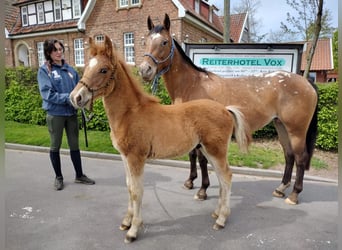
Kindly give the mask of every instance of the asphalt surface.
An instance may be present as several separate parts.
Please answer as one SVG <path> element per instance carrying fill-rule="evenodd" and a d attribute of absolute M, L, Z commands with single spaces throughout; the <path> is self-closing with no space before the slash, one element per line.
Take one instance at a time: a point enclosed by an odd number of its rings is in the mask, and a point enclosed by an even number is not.
<path fill-rule="evenodd" d="M 61 191 L 54 191 L 53 186 L 54 176 L 46 148 L 30 148 L 7 145 L 5 152 L 6 196 L 6 250 L 67 250 L 152 249 L 273 249 L 337 249 L 338 235 L 338 184 L 325 179 L 306 178 L 304 182 L 304 189 L 299 198 L 300 204 L 293 206 L 288 205 L 281 199 L 272 197 L 272 192 L 280 183 L 279 173 L 264 171 L 264 175 L 259 171 L 251 174 L 248 170 L 239 172 L 234 168 L 231 202 L 231 214 L 224 229 L 215 232 L 212 228 L 215 220 L 210 217 L 217 203 L 218 193 L 218 183 L 214 172 L 210 172 L 211 185 L 208 190 L 208 200 L 200 202 L 193 199 L 201 180 L 195 181 L 195 190 L 185 190 L 182 185 L 189 173 L 188 168 L 178 167 L 173 161 L 151 162 L 145 166 L 144 191 L 142 212 L 144 225 L 139 232 L 137 240 L 129 245 L 124 243 L 125 232 L 120 231 L 119 227 L 127 208 L 128 195 L 125 180 L 125 174 L 122 162 L 112 155 L 82 152 L 83 167 L 86 174 L 97 182 L 91 186 L 74 183 L 74 171 L 68 154 L 62 154 L 62 168 L 64 176 L 65 188 Z M 291 192 L 292 187 L 286 191 Z"/>

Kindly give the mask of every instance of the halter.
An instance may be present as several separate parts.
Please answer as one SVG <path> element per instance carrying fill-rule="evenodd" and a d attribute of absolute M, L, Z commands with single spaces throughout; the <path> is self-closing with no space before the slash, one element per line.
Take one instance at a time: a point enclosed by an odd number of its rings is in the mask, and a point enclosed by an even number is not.
<path fill-rule="evenodd" d="M 86 87 L 89 92 L 90 92 L 92 96 L 91 98 L 90 111 L 92 111 L 93 105 L 93 100 L 94 94 L 95 92 L 108 87 L 110 86 L 110 81 L 114 79 L 115 78 L 114 75 L 115 69 L 113 69 L 112 73 L 109 79 L 106 84 L 100 87 L 95 89 L 90 87 L 89 86 L 88 84 L 81 79 L 80 81 L 79 79 L 79 83 L 80 83 L 85 87 Z"/>
<path fill-rule="evenodd" d="M 159 60 L 150 53 L 145 53 L 144 56 L 147 56 L 151 58 L 152 60 L 157 66 L 165 62 L 169 59 L 171 59 L 171 63 L 172 62 L 172 61 L 174 54 L 175 45 L 174 44 L 174 40 L 172 39 L 171 49 L 169 54 L 165 59 L 161 60 Z M 155 94 L 157 90 L 159 82 L 159 77 L 160 79 L 161 75 L 165 73 L 170 69 L 171 64 L 172 63 L 169 64 L 155 75 L 152 85 L 151 90 L 152 88 L 152 93 Z"/>

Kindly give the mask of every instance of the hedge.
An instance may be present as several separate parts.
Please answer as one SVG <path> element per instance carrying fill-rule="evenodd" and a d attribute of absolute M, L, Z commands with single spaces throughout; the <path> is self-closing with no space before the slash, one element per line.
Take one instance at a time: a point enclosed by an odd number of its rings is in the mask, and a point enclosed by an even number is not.
<path fill-rule="evenodd" d="M 6 69 L 5 82 L 6 86 L 5 93 L 5 120 L 14 121 L 22 123 L 41 125 L 46 125 L 45 116 L 45 112 L 41 107 L 41 98 L 39 92 L 37 81 L 37 69 L 21 67 L 11 68 Z M 318 135 L 316 145 L 320 149 L 332 151 L 336 151 L 338 146 L 337 134 L 338 136 L 337 111 L 338 89 L 338 83 L 318 84 L 319 99 L 318 108 Z M 94 115 L 92 119 L 87 122 L 87 128 L 91 130 L 108 131 L 109 127 L 101 99 L 94 102 Z M 276 138 L 277 136 L 275 129 L 271 123 L 262 129 L 255 132 L 253 138 Z M 162 104 L 170 104 L 171 102 L 161 78 L 158 90 L 156 94 L 160 99 Z M 143 85 L 146 91 L 151 92 L 151 85 Z M 137 70 L 134 68 L 133 72 L 138 78 Z M 82 74 L 82 69 L 77 69 L 81 76 Z"/>

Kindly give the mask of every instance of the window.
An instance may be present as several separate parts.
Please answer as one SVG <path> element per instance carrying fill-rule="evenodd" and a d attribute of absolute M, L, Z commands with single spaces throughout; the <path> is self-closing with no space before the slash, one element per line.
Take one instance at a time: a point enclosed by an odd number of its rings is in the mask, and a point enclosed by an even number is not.
<path fill-rule="evenodd" d="M 125 60 L 127 63 L 134 64 L 135 60 L 134 45 L 134 35 L 131 31 L 130 33 L 124 33 L 124 52 Z"/>
<path fill-rule="evenodd" d="M 75 39 L 74 42 L 74 50 L 75 66 L 84 66 L 84 46 L 83 39 Z"/>
<path fill-rule="evenodd" d="M 74 0 L 73 3 L 73 18 L 79 18 L 81 15 L 81 5 L 80 0 Z"/>
<path fill-rule="evenodd" d="M 104 41 L 104 36 L 102 35 L 98 35 L 96 36 L 95 37 L 95 43 L 103 43 Z"/>
<path fill-rule="evenodd" d="M 22 26 L 28 26 L 28 15 L 27 6 L 23 6 L 21 9 L 22 22 Z"/>
<path fill-rule="evenodd" d="M 39 67 L 43 65 L 45 61 L 43 46 L 43 42 L 38 42 L 37 45 L 37 58 L 39 66 Z"/>
<path fill-rule="evenodd" d="M 44 12 L 43 3 L 39 3 L 37 4 L 38 18 L 38 24 L 40 24 L 44 23 L 45 19 L 44 16 Z"/>
<path fill-rule="evenodd" d="M 119 9 L 120 8 L 135 7 L 140 6 L 141 4 L 141 0 L 117 0 L 118 2 Z"/>
<path fill-rule="evenodd" d="M 60 21 L 62 20 L 61 9 L 61 4 L 60 0 L 54 0 L 54 7 L 55 21 Z"/>
<path fill-rule="evenodd" d="M 195 11 L 196 13 L 200 13 L 200 0 L 195 0 Z"/>

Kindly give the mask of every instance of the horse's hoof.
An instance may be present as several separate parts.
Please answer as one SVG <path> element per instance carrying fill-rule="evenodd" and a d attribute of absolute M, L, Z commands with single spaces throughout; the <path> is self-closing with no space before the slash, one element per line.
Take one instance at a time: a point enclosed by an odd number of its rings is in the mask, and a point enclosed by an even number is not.
<path fill-rule="evenodd" d="M 193 182 L 190 180 L 186 180 L 184 184 L 184 187 L 187 189 L 193 189 Z"/>
<path fill-rule="evenodd" d="M 211 214 L 212 218 L 217 219 L 218 217 L 218 215 L 214 212 Z"/>
<path fill-rule="evenodd" d="M 124 242 L 127 243 L 131 243 L 136 240 L 136 237 L 134 237 L 126 235 Z"/>
<path fill-rule="evenodd" d="M 290 194 L 285 200 L 286 203 L 290 205 L 297 205 L 298 203 L 298 199 L 296 194 Z"/>
<path fill-rule="evenodd" d="M 207 199 L 207 193 L 206 195 L 205 191 L 201 191 L 201 189 L 194 197 L 195 200 L 203 201 Z"/>
<path fill-rule="evenodd" d="M 213 225 L 213 229 L 217 231 L 222 229 L 225 227 L 221 225 L 220 225 L 216 223 Z"/>
<path fill-rule="evenodd" d="M 285 197 L 285 193 L 282 192 L 276 189 L 277 190 L 274 190 L 272 194 L 274 197 L 281 198 Z"/>
<path fill-rule="evenodd" d="M 129 226 L 122 224 L 120 226 L 120 230 L 122 231 L 126 231 L 130 229 L 130 226 Z"/>

